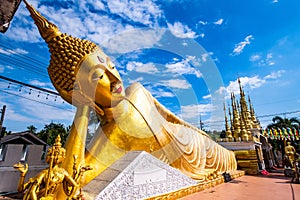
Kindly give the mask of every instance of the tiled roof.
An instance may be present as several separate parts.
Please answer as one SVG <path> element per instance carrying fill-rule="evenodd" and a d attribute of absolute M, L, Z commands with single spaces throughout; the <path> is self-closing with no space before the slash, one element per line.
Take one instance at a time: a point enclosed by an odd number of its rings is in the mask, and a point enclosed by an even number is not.
<path fill-rule="evenodd" d="M 5 136 L 4 137 L 0 139 L 0 144 L 32 144 L 43 145 L 47 145 L 47 143 L 46 143 L 35 135 L 29 132 L 30 131 L 25 131 L 23 132 L 13 133 L 9 135 Z"/>

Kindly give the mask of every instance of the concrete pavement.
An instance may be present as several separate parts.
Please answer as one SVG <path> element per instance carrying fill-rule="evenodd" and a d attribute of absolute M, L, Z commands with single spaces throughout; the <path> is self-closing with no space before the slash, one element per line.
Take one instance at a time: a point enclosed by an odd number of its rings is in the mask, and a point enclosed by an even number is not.
<path fill-rule="evenodd" d="M 260 175 L 254 176 L 246 175 L 238 178 L 226 183 L 221 184 L 209 189 L 196 193 L 190 195 L 182 198 L 179 200 L 194 200 L 198 199 L 213 200 L 258 200 L 262 199 L 283 200 L 300 200 L 300 184 L 291 183 L 291 178 L 284 176 L 283 171 L 279 172 L 270 173 L 267 175 Z"/>

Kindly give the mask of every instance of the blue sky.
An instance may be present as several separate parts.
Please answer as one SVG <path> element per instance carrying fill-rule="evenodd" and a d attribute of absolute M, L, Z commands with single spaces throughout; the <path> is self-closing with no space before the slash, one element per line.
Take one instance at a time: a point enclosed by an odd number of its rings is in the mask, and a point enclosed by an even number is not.
<path fill-rule="evenodd" d="M 107 54 L 113 58 L 120 72 L 126 87 L 136 81 L 141 82 L 165 107 L 195 126 L 199 126 L 200 114 L 206 130 L 224 130 L 223 103 L 229 104 L 229 96 L 232 91 L 238 94 L 237 78 L 240 77 L 246 95 L 250 95 L 257 116 L 264 128 L 276 114 L 283 117 L 299 117 L 300 109 L 299 79 L 300 29 L 300 2 L 293 0 L 256 0 L 248 1 L 230 0 L 226 1 L 218 0 L 172 0 L 157 1 L 145 0 L 127 1 L 117 0 L 95 1 L 90 0 L 78 1 L 67 0 L 53 1 L 27 0 L 40 12 L 59 27 L 61 31 L 77 37 L 91 40 L 101 46 Z M 43 88 L 54 90 L 47 74 L 47 68 L 50 57 L 47 46 L 40 36 L 23 2 L 21 4 L 6 34 L 0 34 L 0 69 L 1 75 Z M 52 121 L 70 125 L 74 117 L 75 109 L 58 97 L 14 84 L 0 79 L 0 105 L 7 105 L 4 126 L 11 131 L 23 131 L 30 125 L 36 126 L 39 130 Z"/>

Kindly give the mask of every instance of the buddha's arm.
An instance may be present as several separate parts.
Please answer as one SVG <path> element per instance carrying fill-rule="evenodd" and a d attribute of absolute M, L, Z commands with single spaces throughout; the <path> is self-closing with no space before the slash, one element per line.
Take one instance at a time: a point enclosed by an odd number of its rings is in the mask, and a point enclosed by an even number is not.
<path fill-rule="evenodd" d="M 69 134 L 65 145 L 66 153 L 66 157 L 62 165 L 62 166 L 67 172 L 71 174 L 73 171 L 73 164 L 74 160 L 73 156 L 76 155 L 78 159 L 77 159 L 79 164 L 80 163 L 84 160 L 85 144 L 87 131 L 88 127 L 88 122 L 90 110 L 88 105 L 79 105 L 77 108 L 76 114 Z"/>
<path fill-rule="evenodd" d="M 80 165 L 84 162 L 85 147 L 87 130 L 88 128 L 88 122 L 90 111 L 89 106 L 87 105 L 78 105 L 74 120 L 65 145 L 66 153 L 65 159 L 62 164 L 62 167 L 70 174 L 72 174 L 73 170 L 73 166 L 74 160 L 73 156 L 76 155 L 78 159 L 77 160 Z M 60 200 L 62 199 L 66 199 L 66 195 L 62 187 L 59 190 L 56 195 L 56 199 Z"/>

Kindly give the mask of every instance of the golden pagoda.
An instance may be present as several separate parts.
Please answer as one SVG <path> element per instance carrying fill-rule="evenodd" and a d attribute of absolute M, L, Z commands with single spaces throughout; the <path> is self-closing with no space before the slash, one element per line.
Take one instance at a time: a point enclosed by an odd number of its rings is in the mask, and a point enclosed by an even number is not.
<path fill-rule="evenodd" d="M 254 109 L 252 104 L 251 103 L 250 96 L 248 96 L 248 102 L 247 102 L 244 91 L 242 87 L 240 79 L 238 77 L 238 81 L 240 93 L 240 99 L 241 100 L 237 101 L 234 93 L 232 91 L 231 96 L 231 107 L 232 113 L 228 108 L 229 112 L 228 113 L 231 120 L 230 121 L 230 126 L 229 126 L 227 118 L 227 114 L 225 112 L 225 119 L 226 137 L 229 141 L 233 140 L 231 138 L 232 136 L 234 141 L 250 141 L 257 140 L 257 133 L 260 132 L 261 127 L 260 124 L 255 115 Z M 224 106 L 224 111 L 226 111 L 225 104 Z"/>
<path fill-rule="evenodd" d="M 255 115 L 254 109 L 249 96 L 248 97 L 248 102 L 246 99 L 245 93 L 241 84 L 240 78 L 238 78 L 239 90 L 239 94 L 240 98 L 237 100 L 235 95 L 232 91 L 231 96 L 231 106 L 232 107 L 228 106 L 228 113 L 230 121 L 229 125 L 225 104 L 224 105 L 225 125 L 226 139 L 219 142 L 220 144 L 228 149 L 233 150 L 235 153 L 239 169 L 245 170 L 247 174 L 256 174 L 260 171 L 265 169 L 263 154 L 262 143 L 261 138 L 264 139 L 264 138 L 261 134 L 261 126 Z"/>

